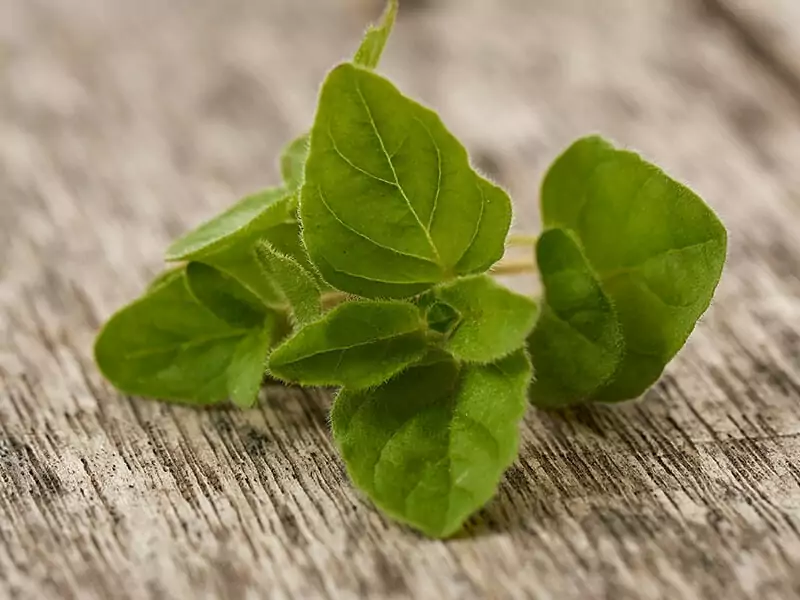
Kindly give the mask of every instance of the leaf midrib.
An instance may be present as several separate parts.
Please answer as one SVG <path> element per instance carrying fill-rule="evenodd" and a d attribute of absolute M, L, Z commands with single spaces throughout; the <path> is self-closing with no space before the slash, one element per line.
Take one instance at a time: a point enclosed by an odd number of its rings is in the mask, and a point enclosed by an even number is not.
<path fill-rule="evenodd" d="M 441 265 L 441 258 L 437 248 L 431 236 L 429 229 L 425 227 L 402 186 L 400 183 L 392 157 L 387 150 L 382 136 L 378 129 L 370 108 L 363 93 L 357 76 L 353 78 L 356 91 L 368 117 L 370 124 L 395 179 L 394 184 L 400 192 L 407 206 L 420 228 L 423 232 L 430 247 L 436 259 L 436 264 Z"/>

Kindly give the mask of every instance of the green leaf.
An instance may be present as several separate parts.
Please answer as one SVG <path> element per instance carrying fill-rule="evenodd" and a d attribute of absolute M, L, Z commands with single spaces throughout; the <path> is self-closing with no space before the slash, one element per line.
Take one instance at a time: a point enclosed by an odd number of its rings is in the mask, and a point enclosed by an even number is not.
<path fill-rule="evenodd" d="M 171 282 L 174 278 L 183 276 L 184 272 L 184 265 L 178 266 L 165 270 L 156 276 L 148 285 L 146 291 L 148 293 L 155 291 L 164 284 Z"/>
<path fill-rule="evenodd" d="M 291 142 L 284 150 L 281 156 L 280 162 L 281 172 L 286 188 L 290 191 L 294 192 L 299 190 L 302 184 L 305 164 L 308 153 L 309 139 L 309 134 L 304 134 Z"/>
<path fill-rule="evenodd" d="M 379 388 L 358 392 L 344 388 L 335 401 L 332 413 L 333 433 L 353 481 L 386 513 L 434 537 L 447 537 L 458 531 L 466 519 L 492 497 L 504 471 L 515 460 L 518 449 L 518 426 L 527 405 L 526 390 L 531 377 L 530 362 L 521 350 L 493 364 L 460 367 L 452 360 L 414 367 Z"/>
<path fill-rule="evenodd" d="M 256 246 L 256 253 L 260 264 L 267 276 L 275 282 L 282 292 L 291 307 L 292 313 L 298 324 L 304 325 L 320 316 L 322 311 L 319 289 L 313 276 L 306 271 L 300 263 L 288 256 L 278 252 L 267 242 L 262 242 Z"/>
<path fill-rule="evenodd" d="M 345 385 L 357 389 L 378 385 L 386 381 L 422 357 L 426 352 L 426 326 L 417 307 L 408 303 L 385 301 L 353 301 L 341 305 L 326 314 L 322 319 L 307 325 L 277 348 L 270 357 L 269 370 L 275 378 L 304 385 Z"/>
<path fill-rule="evenodd" d="M 281 302 L 281 294 L 264 275 L 255 259 L 254 250 L 255 244 L 263 238 L 269 239 L 274 230 L 293 225 L 295 221 L 293 197 L 284 189 L 276 188 L 246 197 L 227 211 L 176 241 L 167 251 L 167 261 L 193 261 L 202 262 L 229 274 L 256 294 L 266 306 L 277 307 Z"/>
<path fill-rule="evenodd" d="M 389 0 L 387 6 L 379 24 L 370 26 L 367 31 L 361 44 L 354 57 L 353 62 L 357 65 L 369 69 L 375 69 L 378 65 L 385 46 L 392 31 L 398 10 L 398 0 Z"/>
<path fill-rule="evenodd" d="M 455 276 L 484 271 L 502 257 L 511 215 L 511 204 L 507 194 L 478 175 L 471 167 L 465 149 L 446 129 L 436 114 L 402 95 L 388 80 L 346 63 L 334 69 L 324 83 L 311 138 L 311 144 L 301 196 L 301 216 L 304 239 L 310 257 L 325 280 L 338 289 L 361 296 L 402 298 L 412 296 Z"/>
<path fill-rule="evenodd" d="M 568 403 L 595 400 L 613 402 L 637 397 L 656 381 L 666 365 L 683 346 L 698 320 L 708 307 L 720 278 L 725 260 L 727 237 L 725 229 L 713 212 L 697 195 L 633 153 L 616 149 L 600 137 L 589 137 L 578 141 L 556 161 L 545 178 L 542 191 L 542 217 L 545 228 L 566 230 L 584 257 L 590 276 L 576 274 L 583 268 L 572 266 L 572 293 L 581 298 L 580 285 L 592 286 L 587 280 L 594 279 L 614 310 L 622 334 L 624 351 L 611 378 L 596 390 L 569 398 Z M 595 306 L 595 313 L 586 316 L 585 327 L 607 327 L 606 309 L 598 308 L 599 294 L 588 290 L 582 300 Z M 587 360 L 584 352 L 570 353 L 563 349 L 564 361 L 571 360 L 574 364 L 562 367 L 569 372 L 580 372 L 587 367 L 577 363 Z M 569 304 L 551 306 L 555 313 L 569 309 Z M 553 399 L 538 397 L 533 402 L 552 405 Z M 538 258 L 540 263 L 555 260 L 550 255 Z M 561 343 L 557 338 L 546 342 L 553 348 Z M 592 387 L 588 380 L 580 384 L 584 390 Z M 541 343 L 544 335 L 540 332 L 533 337 Z M 533 348 L 534 357 L 538 360 L 542 353 Z M 595 376 L 607 369 L 605 363 Z M 537 361 L 534 365 L 538 373 L 541 366 Z"/>
<path fill-rule="evenodd" d="M 564 229 L 552 229 L 542 234 L 537 244 L 537 261 L 545 292 L 540 315 L 529 341 L 531 356 L 535 369 L 535 377 L 531 390 L 531 397 L 537 405 L 551 407 L 563 406 L 587 400 L 613 377 L 624 355 L 624 341 L 616 313 L 577 243 Z"/>
<path fill-rule="evenodd" d="M 264 321 L 267 310 L 263 303 L 251 292 L 232 277 L 210 266 L 197 262 L 190 262 L 186 267 L 187 285 L 195 298 L 219 318 L 237 328 L 247 328 L 257 326 Z"/>
<path fill-rule="evenodd" d="M 267 357 L 276 335 L 275 319 L 266 319 L 261 327 L 253 330 L 242 339 L 231 359 L 227 372 L 227 382 L 230 396 L 234 403 L 242 408 L 250 408 L 255 402 L 266 372 Z"/>
<path fill-rule="evenodd" d="M 499 260 L 503 257 L 505 249 L 505 241 L 510 225 L 512 217 L 511 201 L 507 193 L 497 186 L 485 179 L 477 176 L 477 180 L 482 202 L 482 212 L 478 227 L 467 249 L 456 265 L 455 272 L 460 275 L 486 272 Z"/>
<path fill-rule="evenodd" d="M 262 230 L 294 219 L 285 202 L 289 195 L 284 188 L 274 188 L 245 197 L 223 213 L 203 224 L 174 242 L 167 251 L 166 260 L 172 261 L 197 260 L 234 244 L 244 234 L 250 234 L 252 229 Z"/>
<path fill-rule="evenodd" d="M 95 359 L 102 373 L 117 388 L 125 393 L 199 404 L 211 404 L 227 399 L 235 390 L 238 402 L 243 402 L 241 389 L 245 370 L 240 365 L 247 350 L 239 346 L 252 343 L 248 338 L 253 332 L 247 329 L 235 328 L 216 316 L 193 297 L 189 290 L 185 276 L 173 275 L 144 296 L 116 313 L 99 334 L 95 344 Z M 273 331 L 276 315 L 268 314 L 264 322 L 269 331 Z M 262 365 L 266 357 L 265 352 L 260 358 Z M 237 366 L 231 370 L 234 361 Z"/>
<path fill-rule="evenodd" d="M 447 305 L 458 315 L 457 322 L 447 337 L 443 347 L 456 358 L 469 362 L 487 363 L 495 361 L 523 347 L 528 336 L 536 321 L 537 311 L 536 305 L 531 299 L 513 292 L 484 275 L 460 278 L 453 282 L 439 286 L 428 292 L 426 302 L 436 302 L 432 305 L 434 321 L 441 321 L 441 304 Z"/>

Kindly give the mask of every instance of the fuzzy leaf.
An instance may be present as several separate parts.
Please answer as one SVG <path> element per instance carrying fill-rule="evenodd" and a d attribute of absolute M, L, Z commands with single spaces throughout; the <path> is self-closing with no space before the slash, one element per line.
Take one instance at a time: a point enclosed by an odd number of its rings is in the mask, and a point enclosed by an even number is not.
<path fill-rule="evenodd" d="M 239 328 L 257 327 L 264 321 L 267 310 L 260 299 L 230 276 L 210 266 L 197 262 L 190 262 L 186 267 L 186 278 L 190 291 L 196 299 L 218 317 L 233 326 Z"/>
<path fill-rule="evenodd" d="M 375 69 L 378 65 L 385 46 L 391 34 L 398 11 L 398 0 L 389 0 L 387 6 L 379 24 L 370 26 L 367 31 L 361 44 L 354 57 L 353 62 L 359 66 L 368 69 Z"/>
<path fill-rule="evenodd" d="M 292 192 L 298 191 L 302 185 L 304 168 L 308 152 L 309 138 L 309 134 L 304 134 L 291 142 L 283 151 L 280 161 L 281 173 L 287 189 Z"/>
<path fill-rule="evenodd" d="M 470 166 L 465 149 L 446 129 L 436 114 L 402 95 L 389 81 L 350 64 L 342 64 L 332 71 L 324 83 L 312 135 L 301 198 L 301 215 L 305 243 L 311 259 L 325 280 L 340 290 L 367 297 L 410 297 L 457 275 L 484 271 L 502 256 L 511 216 L 510 200 L 504 192 L 479 176 Z"/>
<path fill-rule="evenodd" d="M 321 314 L 320 291 L 313 276 L 305 270 L 301 264 L 290 257 L 278 252 L 267 242 L 261 242 L 256 247 L 256 253 L 260 264 L 266 275 L 273 280 L 285 297 L 291 307 L 292 313 L 298 324 L 303 325 L 318 318 Z"/>
<path fill-rule="evenodd" d="M 269 229 L 268 236 L 257 241 L 267 241 L 277 251 L 290 257 L 301 264 L 305 270 L 310 273 L 314 273 L 314 267 L 309 258 L 303 243 L 299 221 L 293 221 L 293 222 L 281 224 Z M 318 283 L 318 287 L 322 287 L 322 281 L 315 273 L 315 278 Z M 324 283 L 326 290 L 331 288 Z"/>
<path fill-rule="evenodd" d="M 289 195 L 284 188 L 275 188 L 245 197 L 225 212 L 203 224 L 196 229 L 188 233 L 172 244 L 166 252 L 167 261 L 197 260 L 235 243 L 243 233 L 250 233 L 251 228 L 262 229 L 271 227 L 291 220 L 291 215 L 284 202 Z"/>
<path fill-rule="evenodd" d="M 666 365 L 685 343 L 699 318 L 708 307 L 720 278 L 725 259 L 727 239 L 726 231 L 716 216 L 697 195 L 633 153 L 618 150 L 599 137 L 589 137 L 578 141 L 556 161 L 545 178 L 542 191 L 542 218 L 546 229 L 559 228 L 568 231 L 579 247 L 600 287 L 615 311 L 624 342 L 624 353 L 611 379 L 590 395 L 571 398 L 571 403 L 592 400 L 614 402 L 637 397 L 656 381 Z M 548 404 L 548 399 L 534 398 L 534 402 Z M 571 360 L 585 360 L 579 352 Z M 575 365 L 570 370 L 579 371 L 584 367 Z M 550 345 L 559 345 L 559 340 L 549 340 Z M 546 255 L 538 261 L 553 259 Z"/>
<path fill-rule="evenodd" d="M 460 279 L 437 287 L 427 293 L 423 302 L 432 303 L 433 314 L 429 311 L 429 321 L 432 315 L 436 321 L 441 321 L 442 305 L 449 306 L 457 317 L 451 333 L 447 336 L 444 348 L 458 359 L 470 362 L 486 363 L 493 362 L 523 347 L 526 339 L 536 322 L 537 308 L 533 301 L 506 288 L 484 274 Z"/>
<path fill-rule="evenodd" d="M 256 243 L 264 238 L 269 238 L 273 230 L 278 230 L 295 222 L 294 209 L 292 196 L 283 188 L 275 188 L 244 198 L 227 211 L 196 229 L 175 242 L 167 251 L 167 261 L 193 261 L 202 262 L 229 274 L 256 294 L 268 306 L 278 306 L 281 301 L 281 294 L 264 275 L 255 259 L 253 251 Z"/>
<path fill-rule="evenodd" d="M 308 385 L 346 385 L 356 389 L 379 385 L 421 358 L 426 353 L 426 326 L 418 309 L 413 305 L 400 302 L 352 301 L 341 305 L 326 314 L 322 319 L 307 325 L 277 348 L 270 357 L 269 368 L 271 374 L 281 380 Z"/>
<path fill-rule="evenodd" d="M 108 322 L 98 336 L 95 346 L 95 359 L 102 373 L 117 388 L 125 393 L 197 404 L 211 404 L 227 399 L 235 390 L 240 403 L 242 396 L 238 390 L 245 376 L 240 368 L 233 374 L 229 371 L 235 357 L 250 353 L 239 347 L 243 342 L 247 344 L 251 330 L 232 327 L 201 304 L 190 294 L 185 275 L 167 278 L 144 296 L 116 313 Z M 265 328 L 272 332 L 276 317 L 269 313 L 264 320 Z M 263 365 L 267 352 L 260 359 Z"/>
<path fill-rule="evenodd" d="M 460 367 L 452 360 L 414 367 L 377 389 L 357 392 L 344 388 L 335 400 L 332 416 L 334 438 L 341 451 L 351 478 L 383 511 L 433 537 L 447 537 L 458 531 L 465 520 L 492 497 L 504 471 L 516 459 L 518 448 L 518 426 L 527 405 L 526 391 L 531 375 L 530 362 L 521 350 L 493 364 Z"/>
<path fill-rule="evenodd" d="M 537 261 L 545 292 L 540 316 L 529 342 L 532 361 L 535 366 L 535 377 L 531 390 L 532 401 L 541 406 L 555 407 L 572 404 L 589 398 L 613 377 L 624 353 L 624 341 L 616 313 L 576 241 L 565 230 L 553 229 L 542 234 L 537 244 Z"/>

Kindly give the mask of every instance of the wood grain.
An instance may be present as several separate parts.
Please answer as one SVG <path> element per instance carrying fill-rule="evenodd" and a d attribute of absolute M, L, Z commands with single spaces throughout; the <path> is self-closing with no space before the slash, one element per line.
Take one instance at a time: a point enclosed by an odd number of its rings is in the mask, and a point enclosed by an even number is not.
<path fill-rule="evenodd" d="M 270 387 L 255 411 L 195 410 L 121 396 L 104 382 L 91 363 L 91 343 L 100 323 L 160 269 L 160 254 L 171 239 L 246 193 L 278 181 L 273 159 L 284 141 L 309 126 L 319 82 L 334 58 L 349 55 L 373 6 L 353 0 L 228 0 L 4 0 L 0 10 L 0 597 L 15 598 L 727 598 L 790 598 L 800 594 L 800 207 L 800 107 L 791 77 L 800 78 L 800 67 L 785 59 L 776 67 L 747 38 L 762 36 L 742 11 L 746 0 L 449 0 L 405 2 L 383 69 L 404 89 L 437 108 L 470 148 L 477 163 L 511 190 L 518 210 L 517 228 L 535 230 L 537 185 L 547 164 L 573 137 L 597 130 L 641 151 L 701 192 L 730 226 L 730 261 L 715 304 L 661 382 L 641 402 L 554 414 L 531 410 L 524 424 L 521 454 L 492 504 L 470 523 L 465 536 L 448 542 L 430 541 L 384 519 L 353 491 L 332 445 L 327 425 L 328 393 Z M 800 15 L 786 2 L 773 1 L 787 36 L 780 48 L 796 46 Z M 533 281 L 516 281 L 519 288 L 534 291 Z"/>

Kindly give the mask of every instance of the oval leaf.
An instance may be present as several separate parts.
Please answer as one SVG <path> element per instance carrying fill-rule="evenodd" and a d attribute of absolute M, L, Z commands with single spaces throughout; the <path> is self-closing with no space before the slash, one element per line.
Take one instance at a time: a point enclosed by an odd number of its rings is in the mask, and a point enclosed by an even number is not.
<path fill-rule="evenodd" d="M 440 286 L 428 293 L 427 302 L 434 301 L 432 317 L 441 321 L 442 304 L 450 307 L 458 316 L 453 328 L 446 338 L 444 348 L 457 358 L 469 362 L 487 363 L 495 361 L 523 347 L 526 339 L 535 324 L 537 312 L 536 305 L 531 299 L 513 292 L 484 275 L 458 279 L 454 282 Z"/>
<path fill-rule="evenodd" d="M 566 229 L 576 240 L 604 293 L 614 307 L 624 340 L 624 355 L 611 380 L 590 399 L 604 401 L 618 401 L 637 397 L 656 381 L 666 365 L 685 343 L 699 318 L 708 308 L 721 275 L 726 253 L 727 236 L 724 228 L 714 213 L 697 195 L 633 153 L 616 149 L 601 138 L 590 137 L 578 141 L 556 161 L 545 178 L 542 191 L 542 216 L 545 227 Z"/>
<path fill-rule="evenodd" d="M 275 350 L 270 357 L 269 368 L 271 374 L 281 380 L 308 385 L 346 385 L 356 389 L 379 385 L 420 359 L 426 352 L 426 326 L 418 309 L 410 304 L 399 302 L 355 301 L 343 304 L 326 314 L 323 318 L 304 327 Z"/>
<path fill-rule="evenodd" d="M 95 345 L 95 359 L 102 373 L 116 387 L 125 393 L 198 404 L 212 404 L 223 400 L 234 394 L 243 405 L 242 379 L 248 377 L 249 390 L 256 389 L 262 375 L 267 343 L 259 345 L 256 352 L 248 340 L 251 331 L 233 327 L 217 317 L 193 297 L 188 288 L 184 274 L 173 274 L 145 295 L 112 316 L 98 336 Z M 232 361 L 240 365 L 247 360 L 261 364 L 261 373 L 239 367 L 229 371 Z M 263 326 L 271 333 L 275 320 L 268 315 Z M 245 341 L 249 349 L 239 347 Z"/>
<path fill-rule="evenodd" d="M 304 239 L 312 261 L 330 284 L 346 292 L 368 297 L 410 297 L 454 276 L 485 270 L 502 256 L 511 215 L 510 200 L 503 191 L 478 176 L 470 166 L 466 150 L 446 129 L 436 114 L 402 95 L 388 80 L 347 63 L 333 70 L 324 83 L 312 135 L 301 198 L 301 215 Z"/>
<path fill-rule="evenodd" d="M 494 364 L 465 366 L 459 371 L 457 363 L 450 361 L 415 367 L 377 389 L 359 392 L 344 388 L 335 401 L 332 416 L 334 438 L 341 451 L 351 478 L 382 510 L 431 536 L 446 537 L 458 531 L 465 520 L 492 497 L 504 471 L 516 458 L 518 447 L 518 426 L 527 405 L 526 391 L 531 375 L 530 363 L 522 350 Z"/>

